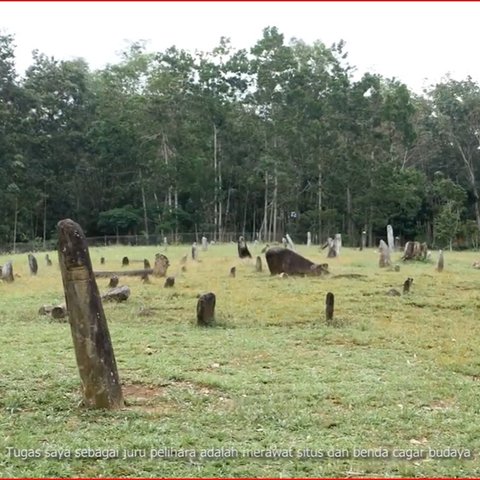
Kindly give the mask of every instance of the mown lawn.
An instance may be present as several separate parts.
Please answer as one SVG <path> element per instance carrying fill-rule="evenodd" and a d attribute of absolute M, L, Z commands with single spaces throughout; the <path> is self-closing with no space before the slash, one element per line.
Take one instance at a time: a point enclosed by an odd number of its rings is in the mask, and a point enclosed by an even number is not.
<path fill-rule="evenodd" d="M 342 249 L 340 258 L 330 260 L 331 278 L 271 278 L 264 262 L 264 272 L 256 273 L 254 261 L 262 246 L 251 247 L 255 259 L 241 262 L 236 256 L 236 244 L 212 246 L 200 255 L 200 262 L 188 261 L 186 272 L 180 274 L 180 259 L 190 247 L 114 247 L 90 249 L 95 269 L 120 270 L 122 256 L 153 262 L 155 252 L 166 253 L 172 264 L 168 272 L 177 276 L 174 289 L 163 289 L 164 279 L 153 278 L 148 286 L 136 278 L 122 277 L 120 283 L 129 285 L 133 294 L 126 303 L 104 305 L 127 405 L 120 412 L 88 411 L 80 407 L 80 382 L 68 323 L 58 323 L 37 314 L 39 306 L 63 301 L 63 290 L 55 252 L 49 252 L 55 265 L 46 267 L 42 254 L 37 255 L 40 267 L 36 278 L 29 275 L 26 254 L 0 257 L 0 264 L 11 258 L 17 278 L 13 284 L 0 283 L 0 474 L 5 477 L 49 477 L 260 476 L 264 477 L 319 476 L 480 476 L 480 353 L 480 272 L 470 266 L 480 255 L 473 252 L 445 253 L 445 271 L 437 274 L 434 263 L 401 263 L 401 272 L 379 269 L 377 251 Z M 217 326 L 205 329 L 195 326 L 197 294 L 209 291 L 217 295 Z M 323 318 L 326 292 L 335 293 L 335 326 L 327 326 Z M 407 276 L 415 279 L 409 296 L 387 297 L 389 288 L 401 290 Z M 326 251 L 299 246 L 299 252 L 324 264 Z M 359 458 L 359 448 L 389 458 Z M 337 278 L 333 275 L 352 273 L 367 275 L 360 278 Z M 100 289 L 105 291 L 108 279 L 98 279 Z M 236 278 L 228 277 L 231 266 L 237 266 Z M 462 454 L 476 458 L 440 458 Z M 88 458 L 92 450 L 96 455 L 116 458 Z M 39 456 L 24 459 L 20 453 Z M 101 267 L 100 256 L 107 258 Z M 125 450 L 132 458 L 123 458 Z"/>

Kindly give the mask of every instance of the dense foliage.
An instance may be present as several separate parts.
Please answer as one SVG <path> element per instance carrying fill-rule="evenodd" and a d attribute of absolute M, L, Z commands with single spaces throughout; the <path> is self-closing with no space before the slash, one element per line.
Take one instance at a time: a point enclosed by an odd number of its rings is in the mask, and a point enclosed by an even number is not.
<path fill-rule="evenodd" d="M 172 47 L 163 52 L 149 53 L 141 43 L 133 43 L 117 63 L 93 72 L 84 60 L 59 61 L 35 51 L 32 64 L 21 78 L 15 71 L 14 37 L 0 34 L 0 245 L 29 240 L 45 241 L 54 235 L 57 220 L 70 216 L 83 225 L 88 235 L 159 234 L 185 240 L 187 234 L 208 235 L 210 239 L 225 240 L 233 233 L 268 241 L 279 240 L 286 233 L 303 242 L 309 230 L 317 241 L 341 231 L 347 244 L 357 245 L 362 230 L 366 230 L 372 246 L 389 222 L 404 240 L 415 238 L 436 247 L 476 245 L 480 226 L 480 201 L 477 174 L 480 158 L 480 86 L 469 78 L 463 81 L 448 79 L 418 96 L 397 80 L 367 73 L 356 80 L 342 43 L 328 47 L 319 41 L 309 45 L 300 40 L 286 41 L 278 29 L 269 26 L 251 50 L 235 50 L 224 37 L 213 51 L 193 53 Z"/>

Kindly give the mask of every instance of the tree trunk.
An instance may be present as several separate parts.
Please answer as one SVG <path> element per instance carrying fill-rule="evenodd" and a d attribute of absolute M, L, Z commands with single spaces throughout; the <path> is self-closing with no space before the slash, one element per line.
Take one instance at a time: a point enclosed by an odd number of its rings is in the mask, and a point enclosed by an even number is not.
<path fill-rule="evenodd" d="M 174 192 L 174 202 L 175 222 L 175 228 L 174 239 L 175 243 L 178 243 L 178 192 L 177 187 L 175 187 Z"/>
<path fill-rule="evenodd" d="M 83 388 L 84 405 L 95 408 L 122 408 L 124 404 L 116 363 L 105 314 L 93 271 L 86 238 L 80 226 L 71 220 L 67 219 L 58 222 L 59 237 L 58 242 L 59 260 L 67 307 L 70 317 L 70 323 L 76 357 Z"/>
<path fill-rule="evenodd" d="M 16 240 L 17 232 L 18 212 L 18 197 L 15 197 L 15 203 L 14 222 L 13 242 L 13 254 L 17 253 L 16 252 Z"/>
<path fill-rule="evenodd" d="M 46 226 L 47 220 L 47 198 L 45 188 L 44 189 L 44 199 L 43 218 L 43 249 L 46 250 L 46 236 L 47 224 Z"/>
<path fill-rule="evenodd" d="M 318 179 L 318 224 L 319 242 L 321 245 L 323 236 L 322 217 L 322 192 L 323 188 L 322 167 L 320 163 L 318 165 L 319 172 Z"/>
<path fill-rule="evenodd" d="M 145 192 L 143 183 L 142 172 L 140 171 L 139 173 L 141 189 L 142 201 L 143 210 L 144 218 L 144 222 L 145 236 L 148 243 L 149 238 L 148 223 L 147 209 L 146 204 Z"/>
<path fill-rule="evenodd" d="M 214 238 L 215 242 L 219 241 L 218 232 L 219 226 L 218 195 L 218 169 L 217 146 L 217 129 L 215 123 L 213 125 L 213 156 L 214 178 Z"/>
<path fill-rule="evenodd" d="M 274 176 L 274 185 L 273 198 L 272 203 L 273 201 L 272 214 L 273 218 L 272 233 L 272 240 L 275 241 L 277 240 L 277 222 L 278 194 L 278 183 L 277 166 L 275 163 Z"/>
<path fill-rule="evenodd" d="M 349 186 L 347 186 L 346 194 L 347 212 L 347 232 L 349 241 L 349 245 L 352 246 L 355 244 L 355 237 L 353 220 L 352 205 L 352 200 L 351 191 Z"/>
<path fill-rule="evenodd" d="M 268 171 L 265 171 L 265 183 L 264 204 L 264 216 L 262 226 L 260 232 L 264 239 L 264 241 L 268 242 L 268 235 L 267 231 L 268 223 Z"/>

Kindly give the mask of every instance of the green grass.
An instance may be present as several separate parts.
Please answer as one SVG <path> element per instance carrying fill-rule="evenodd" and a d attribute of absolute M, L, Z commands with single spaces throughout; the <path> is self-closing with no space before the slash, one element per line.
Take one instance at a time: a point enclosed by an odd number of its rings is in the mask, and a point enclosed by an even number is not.
<path fill-rule="evenodd" d="M 133 294 L 126 303 L 104 305 L 127 406 L 119 411 L 93 411 L 80 408 L 81 391 L 69 325 L 36 315 L 40 306 L 63 301 L 63 292 L 57 260 L 52 267 L 44 267 L 43 254 L 39 254 L 39 275 L 29 276 L 26 254 L 0 258 L 0 264 L 11 258 L 18 277 L 13 284 L 0 283 L 0 432 L 0 474 L 5 477 L 101 477 L 168 477 L 247 476 L 251 477 L 366 476 L 479 476 L 479 459 L 442 459 L 428 454 L 435 450 L 480 452 L 479 420 L 480 354 L 480 272 L 470 267 L 477 254 L 471 252 L 445 253 L 445 271 L 437 274 L 434 263 L 401 263 L 400 273 L 378 268 L 377 252 L 343 249 L 340 258 L 329 260 L 332 274 L 361 273 L 366 278 L 271 278 L 264 262 L 264 271 L 256 274 L 253 262 L 236 259 L 236 245 L 213 245 L 208 252 L 200 252 L 200 262 L 188 262 L 186 272 L 178 275 L 174 289 L 163 289 L 164 279 L 152 278 L 152 283 L 144 286 L 138 278 L 122 277 L 120 283 L 129 285 Z M 152 262 L 157 249 L 144 247 L 91 248 L 92 263 L 100 270 L 100 256 L 106 256 L 105 270 L 120 270 L 122 256 Z M 195 325 L 197 294 L 213 290 L 217 297 L 215 328 L 199 328 Z M 326 327 L 323 316 L 326 292 L 334 292 L 336 327 Z M 179 260 L 190 248 L 169 246 L 170 274 L 180 272 Z M 400 290 L 406 277 L 415 278 L 410 294 L 399 298 L 384 295 L 391 287 Z M 87 458 L 80 449 L 111 449 L 120 458 Z M 353 456 L 359 447 L 389 454 L 389 459 L 366 459 Z M 9 448 L 38 450 L 39 458 L 23 459 L 7 453 Z M 194 450 L 195 457 L 150 458 L 161 449 L 187 454 Z M 316 247 L 298 249 L 314 261 L 325 262 L 325 254 Z M 219 455 L 223 447 L 224 458 L 204 458 L 208 449 Z M 315 458 L 299 458 L 305 448 L 316 452 Z M 124 450 L 137 450 L 134 458 L 122 459 Z M 275 448 L 287 458 L 267 458 Z M 392 458 L 397 455 L 424 455 L 410 460 Z M 237 266 L 237 278 L 228 277 L 231 266 Z M 255 450 L 263 451 L 264 458 L 250 458 Z M 105 290 L 108 279 L 98 279 L 100 290 Z M 61 453 L 71 458 L 46 458 Z"/>

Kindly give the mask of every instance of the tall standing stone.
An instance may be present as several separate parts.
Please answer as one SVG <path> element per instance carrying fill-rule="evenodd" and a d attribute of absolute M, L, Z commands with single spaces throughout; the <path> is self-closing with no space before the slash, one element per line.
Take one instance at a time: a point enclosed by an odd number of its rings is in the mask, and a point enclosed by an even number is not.
<path fill-rule="evenodd" d="M 386 267 L 391 266 L 390 250 L 389 249 L 388 245 L 382 240 L 384 239 L 380 240 L 379 251 L 379 267 L 382 268 Z"/>
<path fill-rule="evenodd" d="M 207 251 L 208 249 L 208 241 L 206 237 L 204 236 L 203 236 L 201 241 L 202 245 L 202 251 Z"/>
<path fill-rule="evenodd" d="M 362 231 L 361 236 L 361 243 L 360 250 L 362 250 L 366 248 L 367 240 L 367 233 L 366 231 Z"/>
<path fill-rule="evenodd" d="M 342 238 L 340 233 L 338 233 L 335 235 L 334 242 L 334 247 L 336 252 L 336 256 L 339 256 L 340 254 L 341 249 L 342 245 Z"/>
<path fill-rule="evenodd" d="M 311 232 L 307 232 L 307 247 L 310 247 L 311 245 Z"/>
<path fill-rule="evenodd" d="M 295 246 L 289 234 L 286 234 L 286 239 L 288 243 L 289 248 L 293 250 L 295 250 Z"/>
<path fill-rule="evenodd" d="M 69 219 L 58 222 L 59 239 L 58 244 L 59 260 L 67 308 L 70 318 L 70 324 L 77 362 L 82 383 L 84 404 L 89 407 L 110 409 L 124 407 L 123 397 L 114 354 L 107 323 L 100 295 L 93 271 L 86 238 L 80 225 Z"/>
<path fill-rule="evenodd" d="M 388 246 L 390 253 L 390 254 L 394 252 L 395 248 L 394 236 L 393 232 L 393 228 L 391 225 L 387 225 L 387 238 Z"/>

